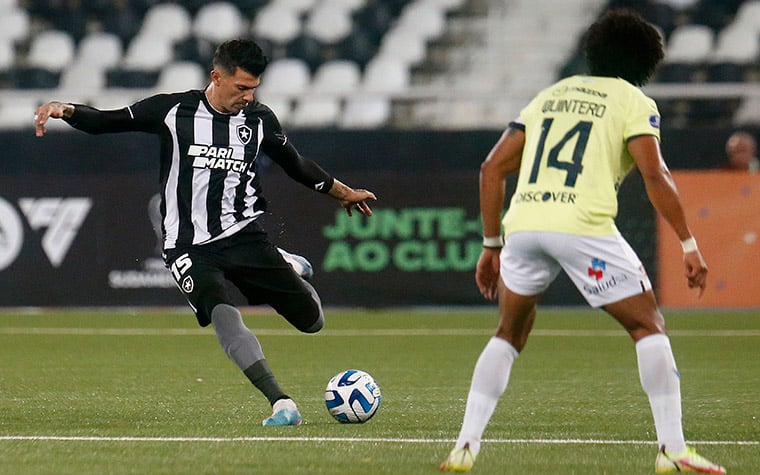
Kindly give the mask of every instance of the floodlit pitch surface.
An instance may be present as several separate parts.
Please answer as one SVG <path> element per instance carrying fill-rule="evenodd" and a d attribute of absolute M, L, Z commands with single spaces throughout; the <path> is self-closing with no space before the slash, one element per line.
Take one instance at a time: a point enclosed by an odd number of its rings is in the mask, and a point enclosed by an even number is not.
<path fill-rule="evenodd" d="M 433 474 L 449 451 L 460 426 L 473 365 L 496 324 L 495 308 L 466 310 L 327 310 L 327 325 L 319 335 L 301 335 L 269 312 L 247 308 L 245 320 L 255 330 L 282 385 L 298 402 L 305 421 L 300 427 L 270 428 L 260 426 L 270 409 L 222 352 L 211 329 L 199 329 L 189 311 L 92 310 L 35 312 L 15 310 L 0 311 L 0 467 L 1 474 L 345 474 Z M 648 403 L 640 387 L 632 343 L 610 318 L 600 311 L 541 308 L 533 336 L 513 369 L 511 382 L 485 434 L 485 441 L 474 471 L 481 474 L 640 474 L 653 473 L 656 444 Z M 705 456 L 726 466 L 731 475 L 757 474 L 760 467 L 760 312 L 666 311 L 666 317 L 682 379 L 685 433 Z M 366 424 L 343 425 L 333 420 L 324 407 L 323 392 L 329 377 L 348 367 L 370 371 L 382 389 L 383 402 L 376 416 Z"/>

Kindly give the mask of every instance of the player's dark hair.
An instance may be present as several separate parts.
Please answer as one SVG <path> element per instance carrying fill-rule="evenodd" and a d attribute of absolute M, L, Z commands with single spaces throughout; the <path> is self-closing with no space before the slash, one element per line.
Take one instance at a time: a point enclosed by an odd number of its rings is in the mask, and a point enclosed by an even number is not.
<path fill-rule="evenodd" d="M 664 56 L 662 37 L 657 30 L 634 11 L 626 9 L 609 10 L 588 29 L 584 43 L 586 59 L 591 75 L 609 77 L 619 77 L 638 86 L 645 85 Z"/>
<path fill-rule="evenodd" d="M 213 59 L 213 68 L 222 69 L 232 74 L 238 67 L 250 74 L 254 76 L 260 76 L 264 71 L 268 63 L 268 59 L 256 42 L 249 39 L 236 39 L 223 42 L 216 49 Z"/>

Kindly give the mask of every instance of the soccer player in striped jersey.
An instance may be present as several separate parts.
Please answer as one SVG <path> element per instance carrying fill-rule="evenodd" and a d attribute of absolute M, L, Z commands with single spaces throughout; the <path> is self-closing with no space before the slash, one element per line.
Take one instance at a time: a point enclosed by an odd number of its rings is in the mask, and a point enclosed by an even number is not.
<path fill-rule="evenodd" d="M 649 199 L 682 242 L 685 274 L 689 288 L 705 291 L 707 268 L 692 236 L 675 186 L 659 149 L 660 117 L 654 102 L 640 91 L 663 56 L 662 42 L 657 30 L 631 11 L 611 10 L 601 17 L 587 32 L 585 47 L 590 74 L 568 77 L 541 91 L 509 126 L 480 167 L 480 202 L 485 246 L 476 267 L 476 283 L 486 299 L 499 301 L 500 324 L 475 365 L 461 429 L 453 449 L 440 470 L 470 472 L 480 449 L 482 434 L 507 386 L 511 369 L 526 341 L 536 317 L 537 299 L 563 269 L 592 307 L 601 307 L 624 327 L 634 342 L 642 386 L 649 399 L 660 449 L 655 462 L 656 473 L 689 472 L 724 474 L 725 469 L 708 461 L 686 445 L 682 431 L 680 381 L 664 322 L 640 259 L 615 228 L 618 185 L 634 165 L 641 172 Z M 518 173 L 517 185 L 505 217 L 500 221 L 505 195 L 505 176 Z"/>
<path fill-rule="evenodd" d="M 54 101 L 38 107 L 33 118 L 37 136 L 44 136 L 46 121 L 59 117 L 75 128 L 93 134 L 139 131 L 158 135 L 160 142 L 161 209 L 164 259 L 202 327 L 212 325 L 224 351 L 272 405 L 272 415 L 262 422 L 269 426 L 296 425 L 302 421 L 296 404 L 281 388 L 270 368 L 257 338 L 246 326 L 228 291 L 228 282 L 236 286 L 252 305 L 268 304 L 301 332 L 316 333 L 322 328 L 324 320 L 322 305 L 317 292 L 306 279 L 311 276 L 312 268 L 307 259 L 283 251 L 274 246 L 257 220 L 266 210 L 255 162 L 262 151 L 283 169 L 291 178 L 315 191 L 335 198 L 350 216 L 354 210 L 369 217 L 373 213 L 368 203 L 376 199 L 372 191 L 353 189 L 332 176 L 313 161 L 302 156 L 288 140 L 272 110 L 254 99 L 268 61 L 260 48 L 253 40 L 237 39 L 221 43 L 215 52 L 209 84 L 202 90 L 155 95 L 118 110 L 104 111 L 83 105 Z"/>

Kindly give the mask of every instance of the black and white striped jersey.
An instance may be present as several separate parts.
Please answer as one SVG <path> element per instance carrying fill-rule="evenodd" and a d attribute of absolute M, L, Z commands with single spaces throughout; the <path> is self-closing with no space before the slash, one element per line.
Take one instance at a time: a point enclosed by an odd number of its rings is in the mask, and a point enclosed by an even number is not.
<path fill-rule="evenodd" d="M 214 110 L 202 90 L 192 90 L 185 92 L 152 96 L 123 109 L 112 111 L 101 111 L 84 105 L 75 105 L 75 112 L 67 122 L 76 128 L 91 133 L 141 131 L 158 135 L 160 142 L 161 215 L 165 250 L 188 245 L 201 245 L 233 235 L 263 213 L 266 208 L 256 168 L 256 160 L 262 150 L 294 179 L 313 189 L 326 193 L 332 185 L 333 178 L 312 161 L 301 156 L 289 142 L 274 113 L 265 105 L 255 102 L 236 114 L 225 114 Z"/>

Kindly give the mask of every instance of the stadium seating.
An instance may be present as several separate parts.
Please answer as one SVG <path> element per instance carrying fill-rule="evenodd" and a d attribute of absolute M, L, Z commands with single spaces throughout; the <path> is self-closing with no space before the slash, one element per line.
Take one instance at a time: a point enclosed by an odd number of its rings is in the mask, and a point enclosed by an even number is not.
<path fill-rule="evenodd" d="M 757 125 L 760 121 L 758 116 L 760 109 L 760 97 L 750 97 L 752 98 L 745 99 L 737 108 L 733 117 L 732 126 L 741 127 L 752 125 Z"/>
<path fill-rule="evenodd" d="M 664 37 L 666 55 L 654 78 L 654 84 L 749 84 L 760 85 L 760 0 L 611 0 L 608 5 L 635 8 L 646 18 L 660 28 Z M 701 97 L 685 98 L 670 97 L 659 101 L 660 107 L 669 124 L 684 127 L 696 125 L 730 126 L 734 121 L 733 116 L 741 111 L 743 124 L 752 121 L 760 124 L 760 109 L 745 107 L 742 102 L 752 104 L 752 95 L 743 95 L 741 87 L 735 87 L 735 95 L 702 93 Z M 566 63 L 564 70 L 566 74 L 585 72 L 579 52 Z"/>
<path fill-rule="evenodd" d="M 270 96 L 275 96 L 288 97 L 292 98 L 306 92 L 311 80 L 311 73 L 306 63 L 298 58 L 284 58 L 271 62 L 268 66 L 261 84 L 257 90 L 257 94 L 264 99 Z"/>
<path fill-rule="evenodd" d="M 41 32 L 32 39 L 27 59 L 27 63 L 33 67 L 44 68 L 55 72 L 59 72 L 69 65 L 74 60 L 75 44 L 73 37 L 68 32 L 55 30 L 50 30 Z"/>
<path fill-rule="evenodd" d="M 103 69 L 93 67 L 90 65 L 82 63 L 75 63 L 62 71 L 56 94 L 59 97 L 69 97 L 86 95 L 88 98 L 96 96 L 106 87 L 107 79 Z"/>
<path fill-rule="evenodd" d="M 317 4 L 317 0 L 275 0 L 275 3 L 285 6 L 296 11 L 299 15 L 304 14 Z"/>
<path fill-rule="evenodd" d="M 735 22 L 740 25 L 745 26 L 752 29 L 756 32 L 760 32 L 760 0 L 752 0 L 741 3 L 737 10 Z"/>
<path fill-rule="evenodd" d="M 20 8 L 14 7 L 8 7 L 0 12 L 0 40 L 6 40 L 16 43 L 26 40 L 30 32 L 31 21 L 28 13 Z"/>
<path fill-rule="evenodd" d="M 368 129 L 380 127 L 389 122 L 391 118 L 391 101 L 387 97 L 378 95 L 360 95 L 349 98 L 346 102 L 343 113 L 339 121 L 339 126 L 343 128 L 354 129 Z"/>
<path fill-rule="evenodd" d="M 445 11 L 439 6 L 431 2 L 420 2 L 419 1 L 409 3 L 403 8 L 394 29 L 416 33 L 426 40 L 430 40 L 439 37 L 443 34 L 445 27 Z"/>
<path fill-rule="evenodd" d="M 123 44 L 119 36 L 113 33 L 105 32 L 95 32 L 87 35 L 80 41 L 77 50 L 75 61 L 78 64 L 85 64 L 93 67 L 112 68 L 117 66 L 121 60 L 124 52 Z"/>
<path fill-rule="evenodd" d="M 237 37 L 243 35 L 246 29 L 246 21 L 238 9 L 234 4 L 227 2 L 212 2 L 202 7 L 197 13 L 193 21 L 192 28 L 193 33 L 199 40 L 206 40 L 213 43 L 219 43 L 227 39 Z"/>
<path fill-rule="evenodd" d="M 160 72 L 156 84 L 154 88 L 156 92 L 171 92 L 202 88 L 208 81 L 206 72 L 198 63 L 190 61 L 168 63 Z"/>
<path fill-rule="evenodd" d="M 32 123 L 32 114 L 34 110 L 38 105 L 37 101 L 26 96 L 20 96 L 16 97 L 10 97 L 0 100 L 0 128 L 13 129 L 18 129 L 26 127 L 31 127 Z"/>
<path fill-rule="evenodd" d="M 314 75 L 311 84 L 311 95 L 349 95 L 356 91 L 359 86 L 361 79 L 361 71 L 358 65 L 354 61 L 343 59 L 338 59 L 324 63 L 317 70 Z"/>
<path fill-rule="evenodd" d="M 714 38 L 714 33 L 712 29 L 705 25 L 700 25 L 688 24 L 676 28 L 672 33 L 666 45 L 666 62 L 671 63 L 699 63 L 706 60 L 713 48 Z"/>
<path fill-rule="evenodd" d="M 279 121 L 283 124 L 289 124 L 292 117 L 293 109 L 293 102 L 290 98 L 283 96 L 269 96 L 264 103 L 275 113 Z"/>
<path fill-rule="evenodd" d="M 230 37 L 249 36 L 256 38 L 272 62 L 258 92 L 260 99 L 273 104 L 283 122 L 307 126 L 378 127 L 395 117 L 414 118 L 414 114 L 391 114 L 401 99 L 408 106 L 410 95 L 421 91 L 421 105 L 431 97 L 422 87 L 446 90 L 446 71 L 438 71 L 431 57 L 462 42 L 462 30 L 450 30 L 452 18 L 465 11 L 477 11 L 485 2 L 474 0 L 239 0 L 214 1 L 192 0 L 177 2 L 166 0 L 67 2 L 56 0 L 0 0 L 0 94 L 3 98 L 15 90 L 43 99 L 53 91 L 101 104 L 120 104 L 154 91 L 201 87 L 205 83 L 214 49 L 218 43 Z M 607 7 L 633 7 L 658 26 L 665 38 L 666 58 L 654 81 L 662 83 L 760 83 L 760 0 L 608 0 Z M 531 71 L 503 71 L 504 78 L 477 77 L 487 87 L 497 83 L 521 97 L 564 74 L 583 72 L 583 62 L 577 51 L 582 25 L 562 13 L 604 4 L 604 0 L 570 0 L 560 3 L 551 0 L 513 1 L 503 30 L 510 41 L 519 40 L 519 48 L 511 48 L 509 62 L 531 61 Z M 727 124 L 736 108 L 732 98 L 721 108 L 707 100 L 693 103 L 670 99 L 685 124 L 710 117 Z M 542 27 L 541 10 L 550 4 L 566 21 L 551 23 L 552 48 L 534 39 Z M 760 113 L 739 105 L 744 121 L 759 119 Z M 426 70 L 443 77 L 425 82 L 412 73 Z M 7 115 L 20 107 L 7 106 L 4 123 L 14 122 Z M 472 78 L 460 77 L 456 84 L 472 84 Z M 477 118 L 477 110 L 461 116 Z M 539 53 L 544 58 L 540 63 L 533 61 Z M 483 107 L 493 107 L 498 97 Z M 498 15 L 491 15 L 489 22 L 498 20 Z"/>
<path fill-rule="evenodd" d="M 5 72 L 9 70 L 14 66 L 15 62 L 15 50 L 12 43 L 6 40 L 0 40 L 0 71 Z"/>
<path fill-rule="evenodd" d="M 424 36 L 417 33 L 408 28 L 393 31 L 384 36 L 381 42 L 378 53 L 378 57 L 385 57 L 394 58 L 401 61 L 408 66 L 413 66 L 418 64 L 425 59 L 427 52 L 427 41 Z"/>
<path fill-rule="evenodd" d="M 298 11 L 281 3 L 275 2 L 265 6 L 256 13 L 251 26 L 251 33 L 258 39 L 279 47 L 283 47 L 298 36 L 301 31 L 301 22 Z"/>
<path fill-rule="evenodd" d="M 715 48 L 710 57 L 711 62 L 728 62 L 742 64 L 746 64 L 756 62 L 760 56 L 760 37 L 755 29 L 739 24 L 732 23 L 719 32 Z"/>
<path fill-rule="evenodd" d="M 157 71 L 166 64 L 172 61 L 173 57 L 172 43 L 165 37 L 140 34 L 134 37 L 130 43 L 123 58 L 122 65 L 125 69 L 131 70 L 152 71 Z"/>
<path fill-rule="evenodd" d="M 304 24 L 304 33 L 313 37 L 324 44 L 333 45 L 344 39 L 349 34 L 353 27 L 351 16 L 351 10 L 346 7 L 340 7 L 338 3 L 332 2 L 320 3 L 307 14 Z"/>
<path fill-rule="evenodd" d="M 192 22 L 192 17 L 185 7 L 178 3 L 159 3 L 153 5 L 146 13 L 140 27 L 139 34 L 146 36 L 161 37 L 173 42 L 177 42 L 185 39 L 191 34 Z"/>
<path fill-rule="evenodd" d="M 291 123 L 297 127 L 331 127 L 335 125 L 339 117 L 341 110 L 341 104 L 339 98 L 328 96 L 305 96 L 298 101 L 293 111 Z"/>
<path fill-rule="evenodd" d="M 402 60 L 396 58 L 386 57 L 376 57 L 366 66 L 361 86 L 363 92 L 379 94 L 391 94 L 404 92 L 409 85 L 410 79 L 409 70 Z"/>

